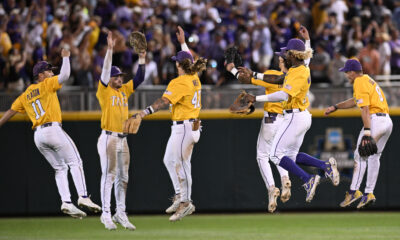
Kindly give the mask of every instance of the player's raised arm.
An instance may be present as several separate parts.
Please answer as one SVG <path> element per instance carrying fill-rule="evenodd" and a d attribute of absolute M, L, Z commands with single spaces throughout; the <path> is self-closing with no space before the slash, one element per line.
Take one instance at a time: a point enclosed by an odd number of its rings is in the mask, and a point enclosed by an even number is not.
<path fill-rule="evenodd" d="M 306 27 L 302 26 L 301 26 L 299 30 L 299 33 L 301 36 L 305 41 L 306 50 L 307 49 L 311 49 L 311 44 L 310 40 L 309 33 Z M 309 58 L 305 60 L 305 65 L 308 66 L 309 66 L 311 58 Z"/>
<path fill-rule="evenodd" d="M 66 49 L 63 48 L 61 52 L 62 58 L 63 58 L 59 76 L 58 75 L 58 80 L 59 84 L 62 84 L 69 79 L 71 71 L 70 63 L 69 59 L 70 55 L 70 51 Z"/>
<path fill-rule="evenodd" d="M 256 79 L 262 80 L 265 82 L 273 84 L 282 84 L 284 80 L 285 76 L 285 74 L 279 75 L 266 74 L 254 72 L 252 70 L 245 67 L 238 67 L 238 69 L 232 69 L 231 72 L 234 71 L 236 73 L 238 73 L 242 76 L 240 77 L 250 78 L 250 80 L 253 76 Z"/>
<path fill-rule="evenodd" d="M 190 50 L 187 45 L 185 41 L 185 36 L 184 31 L 179 25 L 177 28 L 178 30 L 176 34 L 178 42 L 182 45 L 181 46 L 182 51 L 186 51 L 190 53 L 191 54 Z"/>
<path fill-rule="evenodd" d="M 135 76 L 133 80 L 134 84 L 134 89 L 135 89 L 144 81 L 145 75 L 145 65 L 146 51 L 142 51 L 144 52 L 139 53 L 139 58 L 138 62 L 139 64 L 138 69 Z"/>
<path fill-rule="evenodd" d="M 108 85 L 110 79 L 112 62 L 113 47 L 115 46 L 115 39 L 113 40 L 111 31 L 108 32 L 107 41 L 107 50 L 102 70 L 101 77 L 101 81 L 104 85 Z"/>
<path fill-rule="evenodd" d="M 11 109 L 9 109 L 9 110 L 5 112 L 3 116 L 1 117 L 0 122 L 0 127 L 5 123 L 18 112 Z"/>

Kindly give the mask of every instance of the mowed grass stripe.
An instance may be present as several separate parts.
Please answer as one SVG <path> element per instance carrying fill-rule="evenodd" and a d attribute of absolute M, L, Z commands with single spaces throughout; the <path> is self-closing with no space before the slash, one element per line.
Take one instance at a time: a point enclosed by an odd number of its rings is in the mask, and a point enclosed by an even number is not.
<path fill-rule="evenodd" d="M 166 240 L 194 240 L 211 239 L 220 240 L 229 239 L 258 240 L 273 239 L 282 240 L 286 239 L 323 240 L 384 239 L 393 240 L 400 239 L 400 212 L 345 212 L 343 213 L 294 213 L 272 214 L 215 214 L 210 215 L 198 214 L 188 217 L 179 222 L 173 223 L 168 222 L 168 215 L 150 215 L 129 217 L 138 229 L 132 232 L 124 229 L 119 225 L 116 231 L 109 231 L 105 230 L 98 217 L 89 217 L 82 220 L 73 219 L 69 217 L 0 218 L 0 240 L 48 240 L 52 239 L 63 240 L 92 239 L 100 240 L 104 239 L 111 240 L 127 239 Z"/>

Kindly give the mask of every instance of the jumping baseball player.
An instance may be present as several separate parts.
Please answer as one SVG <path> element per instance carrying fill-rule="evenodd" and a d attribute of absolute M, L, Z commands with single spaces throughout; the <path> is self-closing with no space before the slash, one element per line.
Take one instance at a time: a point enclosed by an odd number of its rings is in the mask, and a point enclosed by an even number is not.
<path fill-rule="evenodd" d="M 9 110 L 3 116 L 0 120 L 0 127 L 18 112 L 27 114 L 33 125 L 34 135 L 34 140 L 38 149 L 51 165 L 55 171 L 55 177 L 58 190 L 62 200 L 61 211 L 74 217 L 81 218 L 86 216 L 86 213 L 77 208 L 71 201 L 68 180 L 68 170 L 69 168 L 78 194 L 78 205 L 95 212 L 101 211 L 100 207 L 92 202 L 88 196 L 82 162 L 80 155 L 73 141 L 61 127 L 61 113 L 60 106 L 56 91 L 62 88 L 62 84 L 70 77 L 70 63 L 69 61 L 70 51 L 63 49 L 61 53 L 63 60 L 59 75 L 54 76 L 52 69 L 52 65 L 45 61 L 38 62 L 33 69 L 35 83 L 31 84 L 14 102 Z"/>
<path fill-rule="evenodd" d="M 350 189 L 346 194 L 345 199 L 339 206 L 344 207 L 348 206 L 352 203 L 361 198 L 357 208 L 361 208 L 371 203 L 375 202 L 376 199 L 373 193 L 379 173 L 380 159 L 382 152 L 389 138 L 392 131 L 393 125 L 392 121 L 389 115 L 389 108 L 384 93 L 376 82 L 369 76 L 363 73 L 362 67 L 359 61 L 355 59 L 346 60 L 345 66 L 338 71 L 344 72 L 349 81 L 353 86 L 353 97 L 345 101 L 339 103 L 326 109 L 325 115 L 327 115 L 339 109 L 345 109 L 357 106 L 361 109 L 361 117 L 364 125 L 360 132 L 357 143 L 357 147 L 354 153 L 355 162 L 353 176 Z M 359 189 L 368 165 L 368 169 L 366 185 L 364 195 Z"/>
<path fill-rule="evenodd" d="M 168 85 L 162 97 L 157 100 L 136 116 L 142 118 L 159 110 L 160 109 L 171 105 L 172 119 L 171 135 L 169 139 L 164 157 L 164 161 L 173 183 L 175 192 L 177 197 L 173 204 L 167 211 L 169 213 L 176 212 L 168 219 L 171 221 L 176 221 L 194 212 L 195 208 L 191 200 L 192 185 L 191 168 L 191 157 L 194 145 L 199 141 L 200 135 L 200 120 L 198 119 L 201 107 L 201 84 L 197 73 L 205 70 L 207 61 L 201 57 L 195 62 L 185 42 L 184 33 L 182 28 L 178 27 L 177 37 L 182 47 L 182 51 L 178 52 L 177 55 L 171 58 L 175 61 L 179 76 L 171 81 Z"/>
<path fill-rule="evenodd" d="M 279 127 L 282 123 L 284 119 L 283 114 L 283 104 L 280 102 L 264 102 L 264 116 L 262 120 L 261 127 L 257 142 L 257 160 L 261 174 L 268 190 L 268 197 L 269 201 L 268 208 L 268 212 L 274 212 L 277 206 L 277 198 L 280 194 L 279 189 L 275 187 L 275 183 L 273 177 L 271 168 L 269 162 L 271 148 L 274 138 Z M 281 183 L 282 187 L 281 200 L 283 203 L 289 200 L 291 196 L 291 183 L 287 171 L 278 165 L 277 168 L 281 177 Z M 265 93 L 270 94 L 282 90 L 283 84 L 273 84 L 260 80 L 252 78 L 251 80 L 251 84 L 265 87 Z M 281 71 L 271 70 L 266 70 L 263 74 L 280 76 L 288 72 L 285 66 L 283 58 L 279 56 L 279 66 Z M 308 50 L 311 46 L 308 30 L 303 25 L 299 30 L 300 35 L 305 39 L 305 45 Z M 235 76 L 237 70 L 232 70 L 234 66 L 227 64 L 227 70 L 232 72 Z M 309 66 L 310 59 L 305 59 L 305 65 Z"/>
<path fill-rule="evenodd" d="M 307 193 L 305 201 L 309 202 L 313 199 L 317 185 L 319 184 L 320 178 L 318 175 L 310 175 L 299 167 L 296 163 L 309 166 L 313 166 L 325 171 L 325 175 L 330 178 L 336 187 L 339 183 L 339 175 L 334 158 L 330 158 L 327 163 L 303 153 L 298 153 L 305 134 L 311 125 L 311 115 L 307 109 L 309 105 L 307 94 L 311 85 L 310 72 L 304 61 L 312 57 L 312 49 L 307 49 L 303 41 L 298 39 L 292 39 L 288 42 L 287 47 L 281 49 L 281 52 L 275 53 L 283 59 L 285 66 L 288 70 L 283 82 L 281 77 L 254 72 L 246 68 L 239 68 L 239 73 L 249 78 L 253 76 L 257 79 L 272 83 L 283 83 L 282 90 L 266 95 L 256 96 L 248 94 L 247 98 L 249 102 L 283 102 L 283 108 L 284 118 L 275 135 L 271 148 L 270 160 L 298 177 L 304 182 L 304 186 Z"/>
<path fill-rule="evenodd" d="M 143 81 L 145 72 L 145 58 L 146 52 L 139 53 L 139 66 L 135 78 L 123 85 L 123 74 L 118 67 L 112 65 L 112 53 L 115 42 L 112 38 L 112 33 L 109 31 L 107 39 L 108 47 L 96 96 L 98 99 L 102 110 L 101 125 L 102 131 L 97 144 L 98 151 L 100 158 L 102 172 L 100 193 L 101 191 L 102 209 L 101 222 L 104 224 L 106 229 L 113 230 L 117 228 L 114 222 L 117 222 L 127 229 L 132 230 L 137 229 L 129 220 L 125 211 L 126 207 L 125 203 L 126 197 L 130 159 L 130 155 L 127 140 L 127 135 L 123 133 L 123 127 L 124 121 L 128 119 L 128 98 Z M 113 183 L 116 202 L 116 214 L 111 218 L 110 204 Z"/>

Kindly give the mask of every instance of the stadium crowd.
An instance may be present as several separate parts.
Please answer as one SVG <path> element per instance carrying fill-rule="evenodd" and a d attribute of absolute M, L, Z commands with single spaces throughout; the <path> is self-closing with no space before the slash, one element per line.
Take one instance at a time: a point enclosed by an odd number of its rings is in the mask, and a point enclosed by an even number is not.
<path fill-rule="evenodd" d="M 186 31 L 188 45 L 193 51 L 193 55 L 207 58 L 209 67 L 201 77 L 202 83 L 219 86 L 233 82 L 233 78 L 224 69 L 224 50 L 233 45 L 237 46 L 243 57 L 244 65 L 261 72 L 269 68 L 277 68 L 277 60 L 273 53 L 285 45 L 290 38 L 297 36 L 297 31 L 301 25 L 309 29 L 314 53 L 310 66 L 314 83 L 327 83 L 333 86 L 342 86 L 345 81 L 345 76 L 336 70 L 344 64 L 346 58 L 356 57 L 361 61 L 365 73 L 372 75 L 400 74 L 400 0 L 394 0 L 293 0 L 248 0 L 120 0 L 3 0 L 0 9 L 0 90 L 21 91 L 32 82 L 32 69 L 34 64 L 41 60 L 46 60 L 58 67 L 61 63 L 60 52 L 63 47 L 71 50 L 72 75 L 68 84 L 92 88 L 97 87 L 107 46 L 106 37 L 107 31 L 112 31 L 117 43 L 114 52 L 113 63 L 127 73 L 126 78 L 131 78 L 136 71 L 138 56 L 129 45 L 128 37 L 131 31 L 139 30 L 145 33 L 148 43 L 148 52 L 146 62 L 146 75 L 143 85 L 167 84 L 176 74 L 175 65 L 170 59 L 180 48 L 175 35 L 177 25 L 181 25 Z"/>

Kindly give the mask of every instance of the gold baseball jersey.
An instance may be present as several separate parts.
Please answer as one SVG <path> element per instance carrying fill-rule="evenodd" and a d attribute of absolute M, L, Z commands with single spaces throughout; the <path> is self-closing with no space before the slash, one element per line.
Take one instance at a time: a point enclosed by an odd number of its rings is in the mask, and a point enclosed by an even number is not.
<path fill-rule="evenodd" d="M 307 94 L 309 90 L 311 84 L 310 73 L 310 68 L 303 65 L 297 66 L 299 67 L 290 68 L 285 78 L 284 84 L 282 90 L 289 95 L 289 99 L 285 102 L 284 102 L 283 106 L 285 110 L 296 109 L 305 110 L 309 105 Z"/>
<path fill-rule="evenodd" d="M 370 114 L 379 113 L 389 113 L 389 108 L 385 96 L 383 92 L 379 86 L 371 77 L 365 74 L 364 75 L 355 79 L 353 85 L 353 96 L 356 103 L 358 107 L 369 106 L 369 110 Z"/>
<path fill-rule="evenodd" d="M 33 129 L 45 123 L 52 122 L 57 122 L 61 123 L 62 119 L 60 106 L 56 91 L 60 89 L 62 86 L 58 81 L 58 76 L 52 76 L 54 77 L 43 79 L 45 80 L 39 83 L 32 84 L 14 101 L 11 107 L 12 110 L 22 113 L 26 112 L 33 125 L 32 128 Z"/>
<path fill-rule="evenodd" d="M 105 86 L 100 80 L 97 91 L 96 96 L 99 101 L 102 113 L 101 120 L 101 128 L 104 130 L 121 133 L 123 132 L 123 125 L 124 121 L 128 119 L 128 99 L 133 92 L 134 94 L 134 87 L 133 80 L 128 81 L 125 85 L 124 83 L 121 88 L 117 90 L 109 86 L 110 85 Z"/>
<path fill-rule="evenodd" d="M 251 83 L 254 85 L 265 87 L 265 95 L 270 94 L 279 91 L 281 91 L 283 85 L 273 84 L 268 83 L 261 80 L 259 80 L 252 78 Z M 282 114 L 283 112 L 283 106 L 282 102 L 265 102 L 264 105 L 264 111 L 266 111 L 272 113 L 277 113 Z M 281 75 L 284 73 L 283 72 L 275 70 L 268 70 L 264 72 L 264 74 L 275 75 Z"/>
<path fill-rule="evenodd" d="M 197 119 L 199 115 L 201 107 L 201 84 L 197 74 L 192 75 L 182 75 L 172 80 L 168 85 L 166 90 L 162 96 L 166 98 L 171 102 L 172 106 L 171 113 L 172 111 L 172 121 L 178 121 L 192 119 Z"/>

